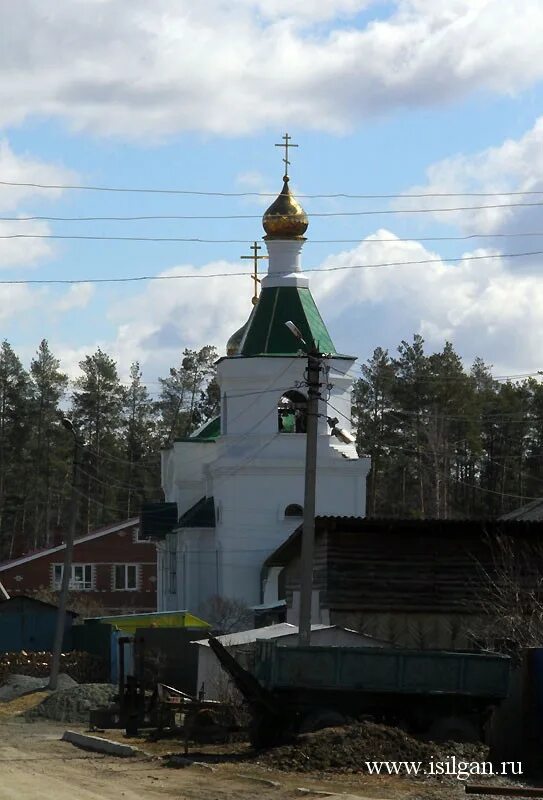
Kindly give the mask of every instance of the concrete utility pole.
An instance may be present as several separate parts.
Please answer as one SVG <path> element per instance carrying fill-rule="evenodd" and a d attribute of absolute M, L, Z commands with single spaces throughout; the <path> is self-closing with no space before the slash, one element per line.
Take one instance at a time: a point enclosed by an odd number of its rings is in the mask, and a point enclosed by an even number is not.
<path fill-rule="evenodd" d="M 299 646 L 309 646 L 311 638 L 311 621 L 313 582 L 315 525 L 317 451 L 320 387 L 320 377 L 322 354 L 313 347 L 308 353 L 307 381 L 308 389 L 306 436 L 305 482 L 304 495 L 304 510 L 300 568 L 301 572 L 300 595 L 299 630 Z"/>
<path fill-rule="evenodd" d="M 66 418 L 61 418 L 62 425 L 71 432 L 74 440 L 74 447 L 72 469 L 72 481 L 70 507 L 70 521 L 65 543 L 65 549 L 62 578 L 57 614 L 55 636 L 48 689 L 55 690 L 57 686 L 65 627 L 66 610 L 70 583 L 74 541 L 77 524 L 79 472 L 80 462 L 81 442 L 71 421 Z"/>
<path fill-rule="evenodd" d="M 313 581 L 316 491 L 318 428 L 320 389 L 320 376 L 323 354 L 319 351 L 318 344 L 308 345 L 297 326 L 290 320 L 284 323 L 294 336 L 303 344 L 308 357 L 307 368 L 307 377 L 308 395 L 306 415 L 306 442 L 304 507 L 300 570 L 301 575 L 300 586 L 299 629 L 298 640 L 299 646 L 309 646 L 311 642 L 311 621 Z"/>

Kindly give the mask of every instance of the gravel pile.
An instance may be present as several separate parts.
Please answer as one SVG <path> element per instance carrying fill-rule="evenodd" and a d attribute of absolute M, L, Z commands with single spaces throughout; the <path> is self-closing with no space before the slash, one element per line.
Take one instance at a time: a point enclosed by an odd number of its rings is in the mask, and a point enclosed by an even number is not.
<path fill-rule="evenodd" d="M 422 742 L 410 736 L 400 729 L 369 722 L 365 722 L 337 728 L 330 728 L 299 736 L 295 743 L 274 748 L 258 756 L 259 762 L 276 769 L 310 772 L 367 772 L 366 761 L 421 761 L 427 764 L 430 760 L 445 761 L 454 755 L 459 759 L 470 761 L 485 761 L 488 749 L 482 744 L 463 744 L 455 742 L 444 743 Z"/>
<path fill-rule="evenodd" d="M 0 687 L 0 703 L 5 703 L 29 693 L 41 690 L 46 688 L 49 682 L 49 677 L 37 677 L 29 675 L 11 674 L 5 680 Z M 77 682 L 64 672 L 58 675 L 58 689 L 63 689 L 72 687 L 77 685 Z"/>
<path fill-rule="evenodd" d="M 29 710 L 25 715 L 26 719 L 33 720 L 41 718 L 59 721 L 89 723 L 89 709 L 110 704 L 118 691 L 116 686 L 109 684 L 81 684 L 72 687 L 58 690 L 48 696 L 37 706 Z"/>

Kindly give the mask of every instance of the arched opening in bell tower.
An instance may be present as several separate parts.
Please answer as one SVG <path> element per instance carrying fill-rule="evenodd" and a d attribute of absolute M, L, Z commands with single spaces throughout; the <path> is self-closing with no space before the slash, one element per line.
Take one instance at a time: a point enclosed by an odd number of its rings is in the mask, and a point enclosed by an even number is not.
<path fill-rule="evenodd" d="M 301 392 L 294 390 L 290 390 L 280 397 L 278 405 L 278 431 L 282 433 L 306 433 L 307 427 L 307 399 Z"/>

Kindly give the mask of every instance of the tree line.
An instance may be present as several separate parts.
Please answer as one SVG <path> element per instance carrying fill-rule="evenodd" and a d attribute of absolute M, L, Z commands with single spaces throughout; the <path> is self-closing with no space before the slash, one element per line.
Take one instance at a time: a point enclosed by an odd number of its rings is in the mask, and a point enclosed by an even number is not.
<path fill-rule="evenodd" d="M 131 364 L 128 383 L 121 382 L 115 361 L 99 348 L 80 362 L 81 375 L 71 384 L 45 339 L 41 341 L 27 371 L 7 340 L 0 346 L 0 561 L 53 543 L 68 525 L 74 442 L 61 423 L 62 416 L 71 419 L 84 444 L 80 474 L 78 531 L 83 532 L 137 514 L 143 502 L 160 499 L 160 449 L 194 431 L 198 426 L 218 413 L 220 396 L 213 365 L 218 355 L 212 346 L 183 351 L 179 363 L 160 379 L 154 397 L 143 381 L 138 362 Z M 496 517 L 543 494 L 543 385 L 535 379 L 497 381 L 480 357 L 467 370 L 450 342 L 440 352 L 426 353 L 422 337 L 416 335 L 411 342 L 402 341 L 394 355 L 379 347 L 361 368 L 361 377 L 355 381 L 352 408 L 359 452 L 370 456 L 373 462 L 368 482 L 367 515 L 386 517 Z"/>
<path fill-rule="evenodd" d="M 218 412 L 219 388 L 214 379 L 215 349 L 209 345 L 197 350 L 185 349 L 177 366 L 171 368 L 168 375 L 158 380 L 158 393 L 154 399 L 144 383 L 138 362 L 131 364 L 129 381 L 125 385 L 120 379 L 115 361 L 99 348 L 80 362 L 81 375 L 71 385 L 47 341 L 42 340 L 27 371 L 9 343 L 5 340 L 0 347 L 0 561 L 49 545 L 67 529 L 74 457 L 74 439 L 61 423 L 63 417 L 69 418 L 84 445 L 80 452 L 79 509 L 78 531 L 82 533 L 137 514 L 144 501 L 161 499 L 160 478 L 160 449 L 179 437 L 186 436 Z"/>
<path fill-rule="evenodd" d="M 355 382 L 353 398 L 353 420 L 356 427 L 358 451 L 370 455 L 373 462 L 368 483 L 368 515 L 381 517 L 474 518 L 495 518 L 543 495 L 543 384 L 533 378 L 518 380 L 495 380 L 488 365 L 478 357 L 467 370 L 450 342 L 440 352 L 425 353 L 423 337 L 416 335 L 411 342 L 402 341 L 394 355 L 379 347 L 362 367 L 362 377 Z"/>

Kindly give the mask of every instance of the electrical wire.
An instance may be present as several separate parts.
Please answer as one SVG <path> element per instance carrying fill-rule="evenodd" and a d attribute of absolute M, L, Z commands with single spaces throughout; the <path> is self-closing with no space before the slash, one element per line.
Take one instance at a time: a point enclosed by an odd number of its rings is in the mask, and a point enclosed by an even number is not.
<path fill-rule="evenodd" d="M 526 238 L 543 237 L 543 232 L 520 232 L 516 233 L 480 233 L 458 236 L 434 236 L 386 237 L 359 239 L 309 239 L 304 246 L 315 244 L 349 244 L 368 245 L 386 243 L 431 242 L 454 241 L 467 241 L 485 238 L 495 239 Z M 247 244 L 247 239 L 208 239 L 197 237 L 154 237 L 89 235 L 9 234 L 11 235 L 0 236 L 0 240 L 5 239 L 30 238 L 75 239 L 103 241 L 128 241 L 190 243 L 217 244 Z M 12 218 L 17 221 L 24 219 L 30 220 L 38 218 Z M 11 218 L 0 218 L 0 221 L 7 220 Z M 106 220 L 112 218 L 100 218 Z"/>
<path fill-rule="evenodd" d="M 52 184 L 32 182 L 21 182 L 0 180 L 0 185 L 26 188 L 91 191 L 121 193 L 165 194 L 211 197 L 276 197 L 278 192 L 258 192 L 254 191 L 236 192 L 208 191 L 169 188 L 127 187 L 92 185 L 62 184 Z M 336 198 L 357 199 L 391 199 L 414 198 L 449 197 L 488 197 L 542 195 L 543 190 L 518 190 L 514 191 L 488 192 L 432 192 L 381 194 L 355 194 L 345 193 L 313 194 L 297 194 L 298 197 L 332 199 Z"/>
<path fill-rule="evenodd" d="M 460 212 L 480 210 L 518 208 L 523 207 L 543 207 L 543 201 L 511 203 L 432 208 L 373 209 L 350 211 L 306 212 L 308 218 L 325 218 L 412 214 L 443 213 Z M 81 217 L 76 218 L 36 216 L 24 218 L 18 217 L 1 217 L 5 221 L 27 221 L 31 220 L 70 221 L 97 221 L 105 219 L 112 221 L 129 221 L 162 220 L 178 221 L 183 220 L 214 220 L 261 219 L 263 214 L 192 215 L 143 215 L 137 216 Z M 290 215 L 284 215 L 286 219 Z"/>
<path fill-rule="evenodd" d="M 253 273 L 247 272 L 223 272 L 221 273 L 199 273 L 176 275 L 149 275 L 112 278 L 62 279 L 42 279 L 0 280 L 0 285 L 12 285 L 53 284 L 57 285 L 124 283 L 152 281 L 163 281 L 187 279 L 206 279 L 224 277 L 253 277 Z M 500 253 L 489 255 L 477 255 L 457 257 L 445 257 L 430 259 L 375 263 L 376 264 L 360 264 L 340 265 L 332 267 L 310 268 L 304 269 L 303 273 L 320 273 L 342 271 L 356 269 L 371 269 L 402 266 L 412 266 L 439 263 L 459 263 L 495 259 L 518 258 L 539 255 L 543 255 L 543 250 L 512 253 Z M 273 276 L 277 276 L 290 273 L 276 272 Z M 44 238 L 42 237 L 29 237 L 33 238 Z"/>

